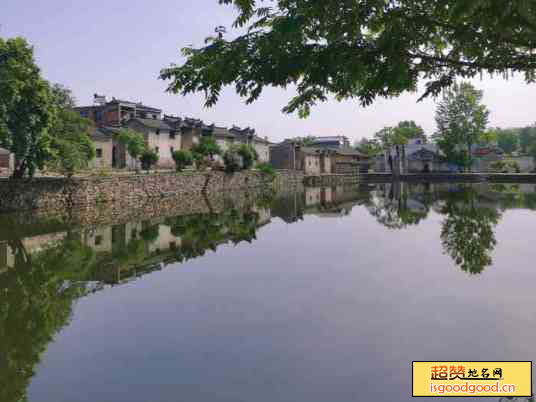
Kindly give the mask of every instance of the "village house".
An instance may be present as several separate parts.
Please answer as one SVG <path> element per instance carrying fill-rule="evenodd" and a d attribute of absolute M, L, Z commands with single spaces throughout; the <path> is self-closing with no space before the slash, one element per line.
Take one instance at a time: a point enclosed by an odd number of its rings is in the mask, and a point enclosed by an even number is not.
<path fill-rule="evenodd" d="M 158 167 L 163 168 L 173 168 L 175 165 L 173 158 L 173 151 L 181 149 L 181 136 L 180 132 L 175 125 L 169 123 L 165 120 L 155 119 L 132 118 L 125 123 L 125 126 L 142 134 L 148 147 L 156 152 L 159 156 Z M 128 164 L 127 167 L 132 168 Z"/>
<path fill-rule="evenodd" d="M 270 163 L 277 169 L 282 169 L 301 170 L 307 175 L 330 174 L 354 174 L 363 169 L 363 167 L 368 168 L 368 157 L 360 152 L 349 147 L 349 141 L 344 137 L 319 137 L 318 142 L 316 139 L 311 141 L 307 146 L 292 140 L 287 140 L 271 147 Z"/>
<path fill-rule="evenodd" d="M 175 165 L 172 154 L 177 150 L 190 150 L 199 143 L 203 136 L 213 136 L 224 152 L 233 144 L 246 144 L 251 146 L 258 152 L 259 162 L 269 162 L 269 148 L 271 144 L 266 137 L 262 138 L 256 135 L 254 129 L 234 126 L 230 129 L 205 124 L 202 120 L 187 117 L 183 118 L 171 115 L 162 115 L 162 110 L 139 103 L 115 99 L 108 102 L 104 96 L 95 95 L 95 105 L 74 108 L 83 116 L 91 120 L 95 125 L 90 137 L 95 141 L 97 156 L 93 163 L 93 167 L 105 167 L 134 169 L 138 167 L 138 163 L 129 156 L 124 146 L 117 141 L 117 135 L 121 127 L 127 127 L 142 134 L 148 147 L 156 152 L 159 158 L 156 168 L 173 169 Z"/>
<path fill-rule="evenodd" d="M 316 137 L 310 141 L 309 145 L 313 147 L 325 148 L 338 149 L 346 149 L 350 148 L 350 142 L 348 138 L 344 136 L 327 136 L 323 137 Z"/>
<path fill-rule="evenodd" d="M 395 146 L 377 159 L 376 170 L 380 171 L 389 172 L 393 170 L 403 173 L 449 172 L 457 172 L 463 169 L 463 167 L 447 162 L 438 146 L 432 143 L 426 143 L 421 139 L 411 139 L 403 146 Z M 495 146 L 490 146 L 474 145 L 471 149 L 473 163 L 470 169 L 475 172 L 487 172 L 492 170 L 491 165 L 492 163 L 503 159 L 503 151 L 499 148 Z"/>
<path fill-rule="evenodd" d="M 270 148 L 270 162 L 273 167 L 278 169 L 303 171 L 307 175 L 311 175 L 328 174 L 333 172 L 333 159 L 334 151 L 332 150 L 304 146 L 299 142 L 291 140 L 286 140 L 281 143 L 274 145 Z"/>
<path fill-rule="evenodd" d="M 160 119 L 163 111 L 160 109 L 144 105 L 140 102 L 125 101 L 114 98 L 108 102 L 105 96 L 94 94 L 94 105 L 77 107 L 74 109 L 79 112 L 81 116 L 93 121 L 96 126 L 119 126 L 123 123 L 132 118 L 139 118 Z"/>

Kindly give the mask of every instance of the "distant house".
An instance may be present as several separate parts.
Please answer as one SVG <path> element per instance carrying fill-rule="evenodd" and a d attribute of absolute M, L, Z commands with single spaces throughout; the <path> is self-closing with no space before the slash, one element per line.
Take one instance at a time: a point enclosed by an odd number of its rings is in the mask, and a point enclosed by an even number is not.
<path fill-rule="evenodd" d="M 366 155 L 354 149 L 350 148 L 341 148 L 333 150 L 334 154 L 333 161 L 333 173 L 342 174 L 353 174 L 359 171 L 368 170 L 369 166 L 369 157 Z"/>
<path fill-rule="evenodd" d="M 327 136 L 323 137 L 316 137 L 307 144 L 313 147 L 319 148 L 342 149 L 346 149 L 350 148 L 350 143 L 347 137 L 343 136 Z"/>
<path fill-rule="evenodd" d="M 270 149 L 270 162 L 274 168 L 278 169 L 303 171 L 307 175 L 315 175 L 328 173 L 332 173 L 333 169 L 333 158 L 334 152 L 333 150 L 304 146 L 300 143 L 292 140 L 287 140 L 282 143 L 273 145 Z"/>
<path fill-rule="evenodd" d="M 94 94 L 94 105 L 78 107 L 74 108 L 79 112 L 81 116 L 90 119 L 97 126 L 103 127 L 106 126 L 119 126 L 128 120 L 134 118 L 139 118 L 160 119 L 162 114 L 162 110 L 157 108 L 148 106 L 141 103 L 129 101 L 121 100 L 114 98 L 110 101 L 107 101 L 105 96 L 101 96 Z"/>
<path fill-rule="evenodd" d="M 402 173 L 412 173 L 433 172 L 455 170 L 459 169 L 455 166 L 450 166 L 443 159 L 439 148 L 436 144 L 426 143 L 420 138 L 411 139 L 403 146 L 394 146 L 383 154 L 376 162 L 376 169 L 380 171 L 389 172 L 393 170 Z"/>
<path fill-rule="evenodd" d="M 248 127 L 244 129 L 242 129 L 236 126 L 234 126 L 228 131 L 235 136 L 235 142 L 249 145 L 253 147 L 256 151 L 259 157 L 259 162 L 269 162 L 270 156 L 270 147 L 271 143 L 268 141 L 267 137 L 263 138 L 260 137 L 255 134 L 255 130 Z"/>

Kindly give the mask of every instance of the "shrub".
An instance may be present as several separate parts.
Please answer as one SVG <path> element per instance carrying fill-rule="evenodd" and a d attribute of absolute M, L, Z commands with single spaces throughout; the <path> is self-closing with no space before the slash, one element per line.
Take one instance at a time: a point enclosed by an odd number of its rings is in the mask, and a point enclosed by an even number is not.
<path fill-rule="evenodd" d="M 152 150 L 146 149 L 142 154 L 140 158 L 143 170 L 149 170 L 154 165 L 158 162 L 159 158 L 158 154 L 154 151 Z"/>
<path fill-rule="evenodd" d="M 250 146 L 245 144 L 241 144 L 238 148 L 238 153 L 242 158 L 242 165 L 243 169 L 249 169 L 253 166 L 254 162 L 254 161 L 258 159 L 258 155 L 255 149 Z"/>
<path fill-rule="evenodd" d="M 222 155 L 222 150 L 213 137 L 202 137 L 199 144 L 195 145 L 192 149 L 192 153 L 200 155 L 206 158 L 208 157 L 211 161 L 215 155 Z"/>
<path fill-rule="evenodd" d="M 172 156 L 175 162 L 177 171 L 182 171 L 184 168 L 193 164 L 193 157 L 191 152 L 186 150 L 178 150 L 174 152 L 173 152 Z"/>
<path fill-rule="evenodd" d="M 234 146 L 227 150 L 224 155 L 223 159 L 225 167 L 225 171 L 231 173 L 238 171 L 242 168 L 242 158 L 238 152 L 238 147 Z"/>
<path fill-rule="evenodd" d="M 264 174 L 273 177 L 275 177 L 276 173 L 274 169 L 270 163 L 268 163 L 264 162 L 266 163 L 261 163 L 257 165 L 257 169 Z"/>

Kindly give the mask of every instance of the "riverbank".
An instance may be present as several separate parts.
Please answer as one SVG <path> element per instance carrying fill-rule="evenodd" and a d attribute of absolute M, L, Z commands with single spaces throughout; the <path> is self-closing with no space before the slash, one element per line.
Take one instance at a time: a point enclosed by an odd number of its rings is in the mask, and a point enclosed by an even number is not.
<path fill-rule="evenodd" d="M 536 183 L 536 174 L 530 174 L 518 173 L 514 174 L 500 173 L 424 173 L 420 174 L 404 174 L 399 176 L 398 180 L 410 182 L 448 182 L 471 183 L 482 183 L 486 182 L 497 183 Z M 388 173 L 367 173 L 359 176 L 360 181 L 372 183 L 376 183 L 391 182 L 398 178 Z"/>

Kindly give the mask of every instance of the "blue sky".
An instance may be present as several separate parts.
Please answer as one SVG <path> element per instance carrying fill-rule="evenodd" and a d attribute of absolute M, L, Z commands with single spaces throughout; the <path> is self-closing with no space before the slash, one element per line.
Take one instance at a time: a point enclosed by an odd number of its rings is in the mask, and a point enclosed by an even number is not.
<path fill-rule="evenodd" d="M 416 120 L 430 135 L 435 128 L 434 117 L 435 106 L 433 99 L 417 104 L 418 94 L 411 94 L 390 100 L 381 100 L 364 109 L 356 101 L 342 102 L 330 101 L 313 109 L 312 116 L 305 120 L 282 114 L 281 109 L 294 94 L 291 90 L 270 89 L 265 91 L 261 99 L 252 105 L 247 105 L 230 89 L 224 92 L 219 103 L 214 108 L 204 109 L 201 95 L 183 96 L 165 94 L 166 83 L 157 79 L 160 69 L 172 63 L 181 63 L 180 48 L 191 44 L 198 45 L 219 25 L 230 27 L 234 16 L 233 7 L 219 5 L 217 0 L 198 0 L 110 1 L 96 0 L 89 2 L 66 0 L 31 1 L 27 0 L 1 0 L 0 21 L 0 33 L 3 37 L 22 36 L 35 46 L 36 59 L 48 80 L 61 83 L 72 89 L 80 105 L 91 104 L 94 92 L 137 101 L 162 108 L 166 113 L 199 118 L 221 126 L 237 125 L 254 127 L 261 136 L 269 136 L 274 142 L 291 136 L 316 135 L 345 135 L 353 140 L 372 136 L 374 132 L 388 125 L 394 125 L 401 120 Z M 491 125 L 507 127 L 533 124 L 536 120 L 536 85 L 527 85 L 519 76 L 509 80 L 488 78 L 473 81 L 477 86 L 485 91 L 484 101 L 491 110 Z"/>

